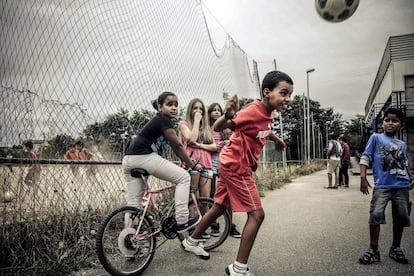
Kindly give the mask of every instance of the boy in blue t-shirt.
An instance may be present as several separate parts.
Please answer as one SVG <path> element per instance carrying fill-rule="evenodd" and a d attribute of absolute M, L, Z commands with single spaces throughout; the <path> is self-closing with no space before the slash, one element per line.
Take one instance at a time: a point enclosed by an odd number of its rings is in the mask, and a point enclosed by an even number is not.
<path fill-rule="evenodd" d="M 374 133 L 370 138 L 360 160 L 360 174 L 361 178 L 360 191 L 367 196 L 370 193 L 368 188 L 372 188 L 367 179 L 366 174 L 367 168 L 372 161 L 374 180 L 375 183 L 370 208 L 370 215 L 369 219 L 370 231 L 370 247 L 358 261 L 362 264 L 370 264 L 380 261 L 380 254 L 378 250 L 378 244 L 380 229 L 380 224 L 385 224 L 385 208 L 389 200 L 392 202 L 393 232 L 393 241 L 388 255 L 397 262 L 407 264 L 408 261 L 400 247 L 401 240 L 403 232 L 403 228 L 410 226 L 410 219 L 411 203 L 409 200 L 409 189 L 412 189 L 414 184 L 414 177 L 408 167 L 406 151 L 406 144 L 393 136 L 400 130 L 404 116 L 401 110 L 394 108 L 390 108 L 384 112 L 383 125 L 383 134 Z"/>

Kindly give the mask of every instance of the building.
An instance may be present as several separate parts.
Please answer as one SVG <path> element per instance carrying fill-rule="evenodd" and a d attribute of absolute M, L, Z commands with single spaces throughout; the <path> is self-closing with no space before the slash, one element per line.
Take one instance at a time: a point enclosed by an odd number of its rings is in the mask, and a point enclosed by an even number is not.
<path fill-rule="evenodd" d="M 405 126 L 400 132 L 398 137 L 407 143 L 410 167 L 414 168 L 414 33 L 410 34 L 395 36 L 390 37 L 387 44 L 373 85 L 365 106 L 365 126 L 364 141 L 366 141 L 372 132 L 381 132 L 382 118 L 383 112 L 390 107 L 397 107 L 404 111 L 406 118 Z"/>

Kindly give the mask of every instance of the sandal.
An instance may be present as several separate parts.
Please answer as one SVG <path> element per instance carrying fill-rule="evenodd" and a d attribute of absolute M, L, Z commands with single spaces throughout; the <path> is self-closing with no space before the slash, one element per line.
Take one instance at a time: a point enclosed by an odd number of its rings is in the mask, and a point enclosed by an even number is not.
<path fill-rule="evenodd" d="M 367 250 L 362 257 L 359 258 L 359 262 L 362 264 L 371 264 L 375 262 L 379 262 L 380 260 L 380 255 L 379 251 L 374 252 L 371 248 Z"/>
<path fill-rule="evenodd" d="M 403 264 L 407 264 L 408 263 L 408 259 L 405 256 L 401 248 L 399 247 L 393 248 L 395 247 L 391 247 L 389 253 L 389 257 L 390 257 L 395 260 L 395 261 Z"/>

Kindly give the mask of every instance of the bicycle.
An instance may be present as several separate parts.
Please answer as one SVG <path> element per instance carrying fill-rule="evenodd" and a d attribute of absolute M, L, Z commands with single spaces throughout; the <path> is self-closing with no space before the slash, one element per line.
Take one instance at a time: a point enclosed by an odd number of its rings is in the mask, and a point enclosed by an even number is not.
<path fill-rule="evenodd" d="M 181 241 L 189 234 L 178 234 L 175 228 L 177 224 L 175 218 L 174 198 L 168 200 L 158 205 L 155 196 L 166 192 L 175 189 L 175 185 L 171 184 L 163 188 L 151 189 L 148 183 L 149 173 L 143 169 L 137 168 L 131 170 L 131 176 L 136 177 L 140 177 L 143 181 L 145 188 L 145 194 L 142 201 L 142 209 L 128 206 L 121 207 L 115 210 L 106 217 L 102 222 L 97 233 L 96 244 L 96 251 L 100 262 L 106 271 L 113 275 L 140 275 L 150 264 L 158 247 L 168 240 L 177 238 Z M 208 251 L 218 247 L 224 242 L 229 234 L 230 228 L 230 216 L 227 210 L 217 220 L 220 226 L 220 232 L 219 236 L 212 236 L 203 242 L 204 249 Z M 213 207 L 214 202 L 211 198 L 199 197 L 196 196 L 196 190 L 190 189 L 189 211 L 190 215 L 201 215 L 200 209 Z M 157 246 L 157 237 L 161 237 L 161 232 L 166 239 Z"/>

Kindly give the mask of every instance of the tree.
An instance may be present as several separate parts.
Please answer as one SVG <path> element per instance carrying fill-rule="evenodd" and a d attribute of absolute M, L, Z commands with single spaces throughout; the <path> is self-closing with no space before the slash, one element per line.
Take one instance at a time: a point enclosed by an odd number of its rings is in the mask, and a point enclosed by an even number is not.
<path fill-rule="evenodd" d="M 351 151 L 356 150 L 360 152 L 361 154 L 364 149 L 365 145 L 362 142 L 363 132 L 364 116 L 359 114 L 356 117 L 345 123 L 345 130 L 344 132 L 348 142 L 346 142 L 350 145 Z"/>
<path fill-rule="evenodd" d="M 305 145 L 304 130 L 304 117 L 306 114 L 305 105 L 308 99 L 303 95 L 295 95 L 291 101 L 289 108 L 283 115 L 283 121 L 284 139 L 287 146 L 287 155 L 288 159 L 295 160 L 303 159 L 303 154 Z M 341 114 L 335 113 L 332 108 L 323 109 L 318 101 L 309 100 L 310 106 L 311 121 L 312 123 L 311 128 L 312 152 L 311 157 L 323 157 L 319 155 L 327 144 L 327 134 L 334 132 L 338 134 L 343 133 L 344 125 Z M 277 126 L 278 122 L 275 121 L 276 129 L 280 129 Z M 313 143 L 315 146 L 315 152 L 313 152 Z"/>
<path fill-rule="evenodd" d="M 142 128 L 151 118 L 155 116 L 156 112 L 154 111 L 142 110 L 141 112 L 135 111 L 133 113 L 130 119 L 130 131 L 134 132 L 135 131 Z M 129 133 L 132 134 L 134 133 Z"/>
<path fill-rule="evenodd" d="M 118 112 L 107 116 L 103 122 L 96 122 L 93 124 L 87 126 L 83 132 L 84 137 L 89 143 L 98 144 L 107 144 L 112 152 L 117 152 L 123 155 L 127 146 L 132 138 L 156 113 L 155 111 L 142 110 L 140 111 L 134 111 L 130 117 L 128 110 L 122 109 Z"/>
<path fill-rule="evenodd" d="M 98 145 L 109 153 L 117 153 L 111 157 L 108 153 L 108 158 L 119 158 L 123 156 L 126 148 L 131 140 L 138 132 L 157 112 L 150 110 L 134 111 L 130 117 L 128 110 L 122 109 L 121 110 L 108 116 L 101 122 L 96 122 L 87 126 L 82 132 L 82 136 L 76 139 L 82 140 L 87 145 Z M 358 127 L 363 119 L 362 115 L 354 119 L 347 123 L 342 120 L 342 115 L 334 112 L 332 108 L 321 108 L 320 103 L 316 101 L 310 100 L 310 113 L 313 114 L 312 119 L 312 137 L 318 139 L 316 144 L 317 148 L 311 157 L 317 157 L 319 152 L 327 145 L 327 134 L 333 132 L 340 134 L 347 133 L 349 143 L 352 148 L 356 148 L 360 141 Z M 289 109 L 283 115 L 283 138 L 287 146 L 287 157 L 291 160 L 297 160 L 303 158 L 304 138 L 304 104 L 306 97 L 302 95 L 295 95 L 291 102 Z M 75 139 L 72 137 L 64 135 L 59 135 L 50 140 L 48 145 L 42 150 L 42 157 L 59 158 L 66 152 L 68 145 L 74 143 Z M 249 98 L 240 98 L 240 105 L 241 108 L 254 100 Z M 280 136 L 280 129 L 279 120 L 276 120 L 272 127 Z M 182 118 L 184 109 L 181 109 L 177 121 Z"/>
<path fill-rule="evenodd" d="M 239 99 L 240 108 L 241 108 L 246 105 L 254 101 L 254 99 L 249 98 L 245 98 L 243 97 Z"/>
<path fill-rule="evenodd" d="M 289 108 L 282 116 L 283 126 L 283 139 L 287 146 L 287 158 L 291 160 L 297 160 L 302 159 L 304 148 L 304 115 L 306 112 L 304 109 L 304 102 L 306 103 L 307 98 L 302 95 L 295 95 L 291 101 Z M 315 153 L 312 154 L 312 158 L 318 156 L 327 143 L 327 135 L 332 132 L 334 132 L 338 134 L 343 133 L 344 125 L 341 114 L 335 113 L 332 108 L 325 109 L 321 107 L 319 102 L 310 99 L 310 114 L 312 114 L 312 135 L 315 140 L 317 139 Z M 279 120 L 275 120 L 271 129 L 281 135 L 281 128 Z M 245 98 L 240 98 L 240 108 L 253 101 L 253 99 Z"/>
<path fill-rule="evenodd" d="M 75 142 L 75 139 L 72 137 L 68 135 L 62 134 L 63 135 L 58 135 L 53 138 L 46 143 L 40 150 L 42 158 L 48 159 L 61 159 L 68 149 L 71 144 L 72 146 Z"/>

